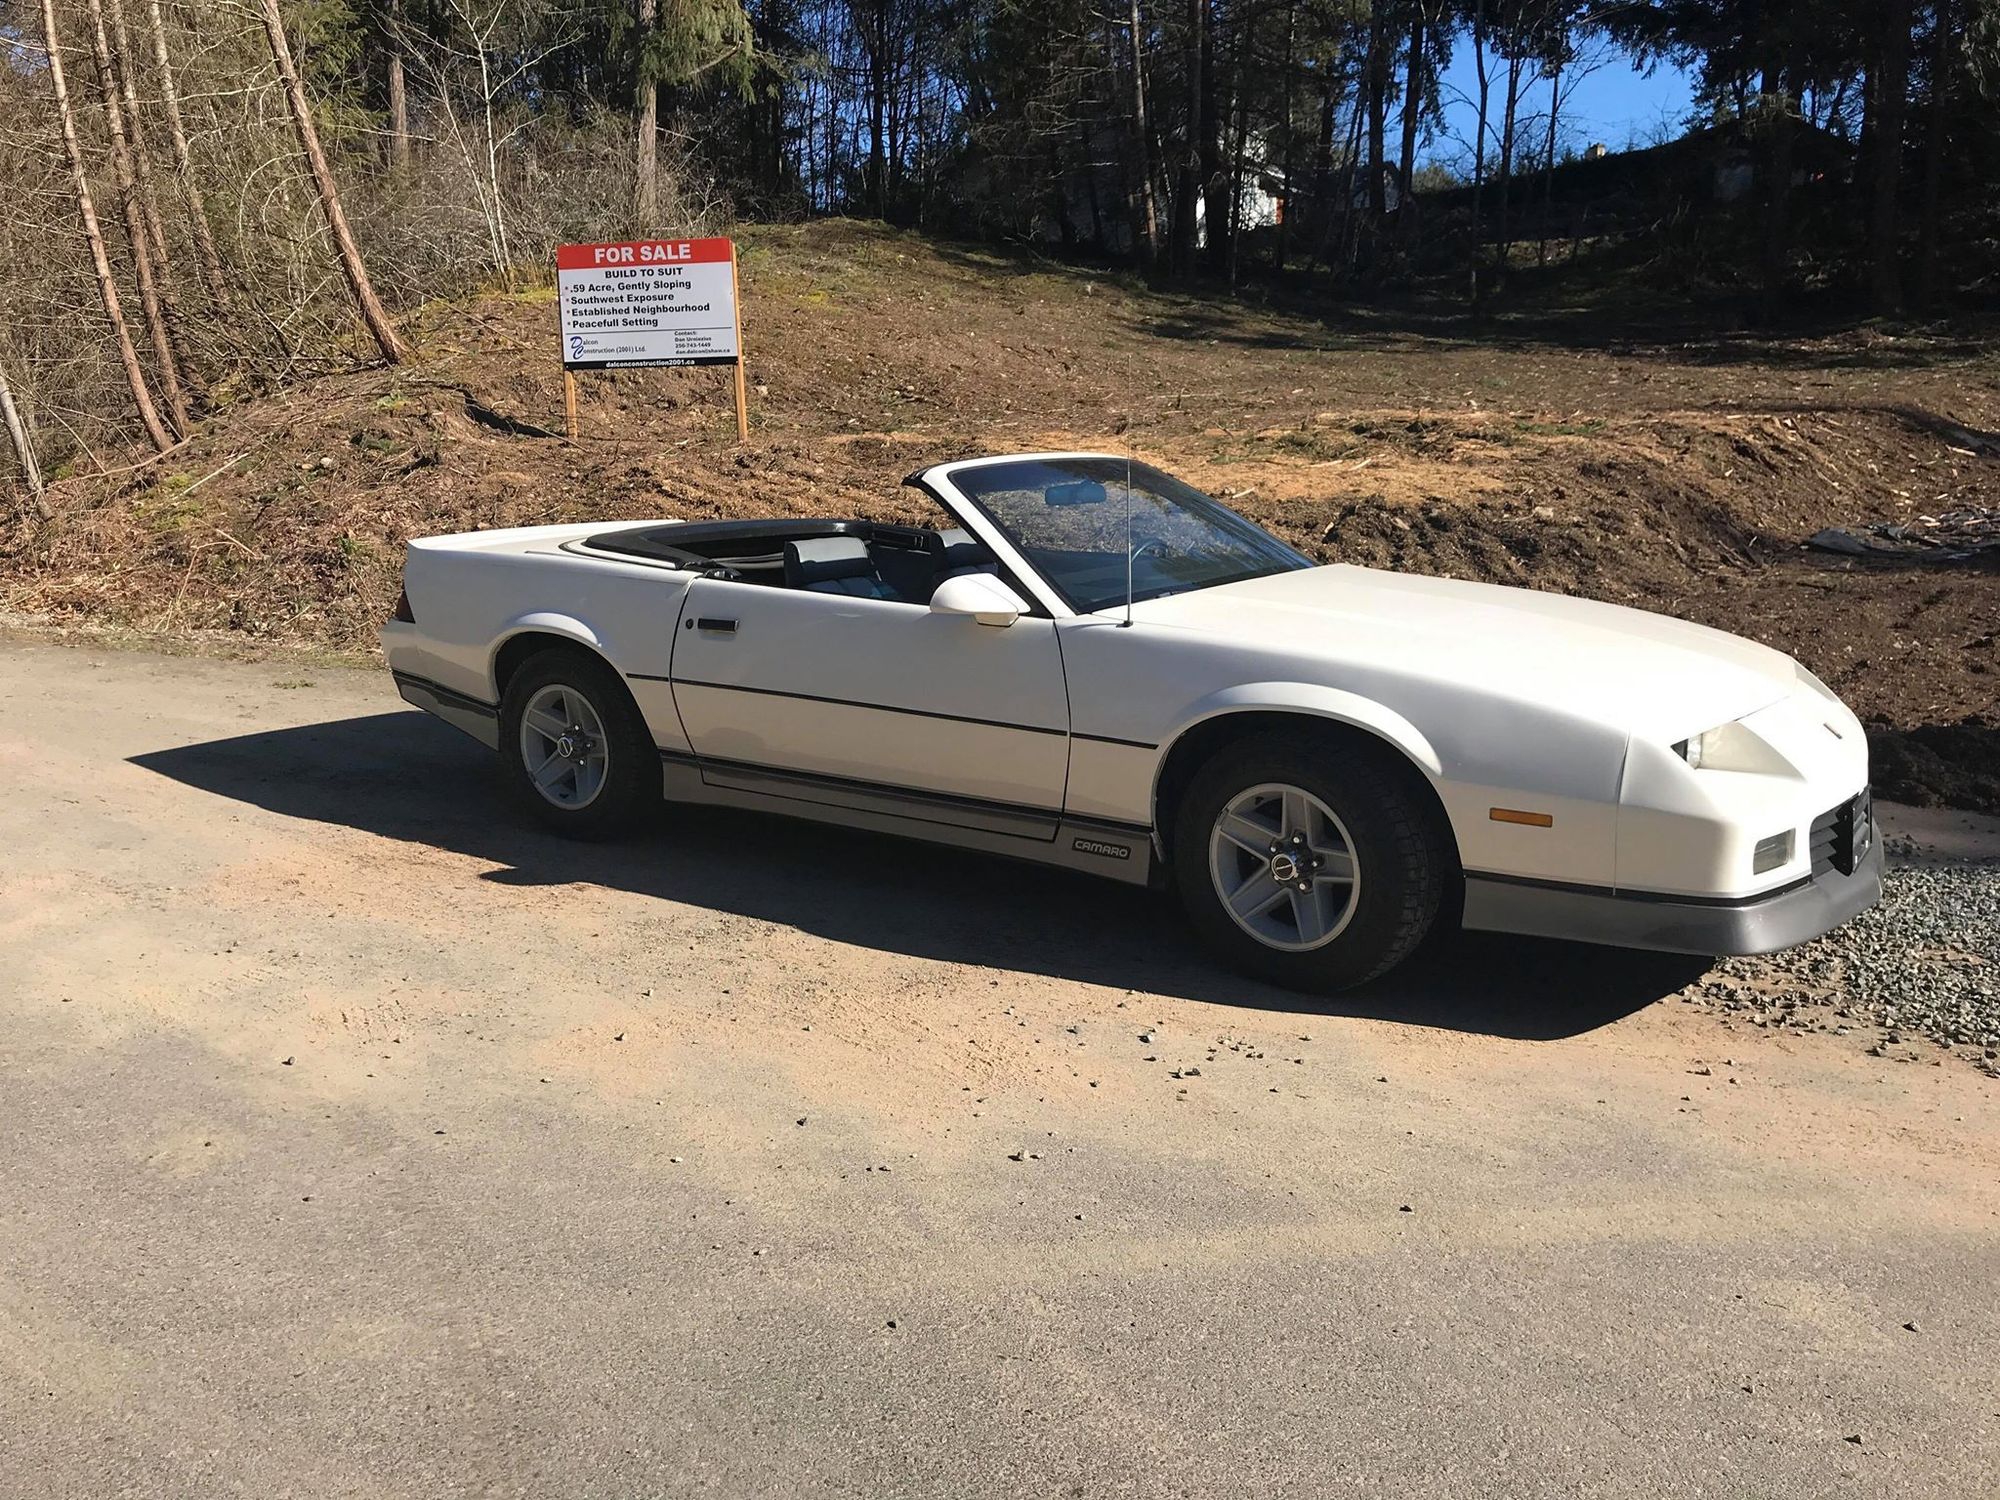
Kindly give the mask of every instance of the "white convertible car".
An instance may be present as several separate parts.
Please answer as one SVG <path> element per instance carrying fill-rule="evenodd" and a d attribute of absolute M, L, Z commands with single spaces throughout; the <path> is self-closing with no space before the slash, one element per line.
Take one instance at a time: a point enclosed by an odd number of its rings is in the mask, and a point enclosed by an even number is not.
<path fill-rule="evenodd" d="M 658 797 L 801 816 L 1080 869 L 1135 883 L 1173 884 L 1202 934 L 1242 968 L 1284 985 L 1323 990 L 1368 981 L 1410 954 L 1442 910 L 1475 928 L 1701 954 L 1767 952 L 1817 935 L 1876 902 L 1882 885 L 1862 726 L 1830 690 L 1784 654 L 1696 624 L 1546 593 L 1314 563 L 1174 477 L 1118 456 L 1055 452 L 946 462 L 906 480 L 944 509 L 934 530 L 854 520 L 658 521 L 505 530 L 413 541 L 385 652 L 403 697 L 497 748 L 525 803 L 554 827 L 592 836 L 627 830 Z"/>

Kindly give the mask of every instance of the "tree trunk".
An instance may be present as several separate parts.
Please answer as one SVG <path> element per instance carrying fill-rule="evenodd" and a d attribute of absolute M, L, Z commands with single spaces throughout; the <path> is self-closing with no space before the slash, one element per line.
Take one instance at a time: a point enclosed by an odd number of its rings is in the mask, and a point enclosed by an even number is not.
<path fill-rule="evenodd" d="M 1767 299 L 1775 300 L 1783 295 L 1789 276 L 1790 205 L 1795 138 L 1794 103 L 1790 95 L 1792 75 L 1781 63 L 1765 69 L 1761 121 L 1766 138 L 1763 156 L 1765 219 L 1763 239 L 1763 284 Z"/>
<path fill-rule="evenodd" d="M 1204 4 L 1205 22 L 1202 39 L 1200 168 L 1204 213 L 1205 263 L 1211 274 L 1226 274 L 1229 209 L 1223 147 L 1224 109 L 1221 96 L 1221 71 L 1214 5 Z"/>
<path fill-rule="evenodd" d="M 300 144 L 312 175 L 325 220 L 350 292 L 385 361 L 392 365 L 403 363 L 407 353 L 391 319 L 375 294 L 340 203 L 337 187 L 314 126 L 309 99 L 293 62 L 277 0 L 262 0 L 262 17 L 268 41 Z"/>
<path fill-rule="evenodd" d="M 1400 152 L 1397 178 L 1399 187 L 1397 228 L 1399 235 L 1406 237 L 1412 232 L 1414 219 L 1413 188 L 1414 162 L 1427 75 L 1425 52 L 1426 22 L 1423 9 L 1420 4 L 1413 10 L 1408 45 L 1405 90 L 1402 110 Z"/>
<path fill-rule="evenodd" d="M 1131 85 L 1131 116 L 1134 134 L 1134 158 L 1138 183 L 1138 203 L 1135 245 L 1143 254 L 1143 263 L 1149 267 L 1157 265 L 1159 257 L 1159 215 L 1154 180 L 1152 138 L 1148 117 L 1143 56 L 1143 23 L 1140 0 L 1129 0 Z"/>
<path fill-rule="evenodd" d="M 890 201 L 901 203 L 903 182 L 902 165 L 905 160 L 901 79 L 902 57 L 900 46 L 897 54 L 885 71 L 886 133 L 888 144 L 885 159 L 888 183 L 887 194 Z"/>
<path fill-rule="evenodd" d="M 1487 64 L 1486 43 L 1486 0 L 1475 0 L 1471 27 L 1477 88 L 1474 174 L 1470 198 L 1470 243 L 1468 272 L 1469 300 L 1476 308 L 1481 301 L 1481 198 L 1484 184 L 1490 101 L 1490 81 Z"/>
<path fill-rule="evenodd" d="M 1496 274 L 1504 280 L 1509 260 L 1512 241 L 1510 225 L 1511 179 L 1515 150 L 1520 78 L 1523 62 L 1517 54 L 1508 58 L 1506 99 L 1504 109 L 1498 182 L 1499 189 L 1498 236 L 1500 243 L 1500 263 Z M 1520 39 L 1517 33 L 1513 39 L 1513 50 L 1518 54 Z"/>
<path fill-rule="evenodd" d="M 1067 176 L 1059 137 L 1051 134 L 1047 139 L 1047 186 L 1049 201 L 1065 255 L 1073 256 L 1078 244 L 1078 232 L 1070 207 Z"/>
<path fill-rule="evenodd" d="M 29 434 L 18 410 L 4 368 L 0 366 L 0 419 L 4 419 L 34 509 L 38 517 L 45 521 L 52 519 L 52 514 L 43 496 L 46 487 Z"/>
<path fill-rule="evenodd" d="M 1197 203 L 1201 186 L 1199 145 L 1204 101 L 1203 67 L 1204 41 L 1207 28 L 1208 0 L 1188 0 L 1186 27 L 1184 77 L 1186 94 L 1185 127 L 1174 205 L 1172 268 L 1177 276 L 1188 277 L 1195 272 L 1198 237 Z"/>
<path fill-rule="evenodd" d="M 1333 153 L 1337 113 L 1336 80 L 1332 71 L 1323 69 L 1319 114 L 1315 139 L 1311 197 L 1314 207 L 1314 219 L 1312 223 L 1312 251 L 1306 267 L 1309 274 L 1321 264 L 1333 221 Z"/>
<path fill-rule="evenodd" d="M 119 80 L 141 203 L 162 295 L 171 316 L 175 311 L 172 298 L 173 264 L 159 207 L 151 153 L 142 123 L 134 78 L 134 58 L 123 0 L 108 0 L 114 68 Z"/>
<path fill-rule="evenodd" d="M 1352 270 L 1359 239 L 1356 222 L 1357 176 L 1361 168 L 1366 119 L 1366 92 L 1357 91 L 1345 145 L 1341 193 L 1341 263 Z"/>
<path fill-rule="evenodd" d="M 1245 85 L 1245 71 L 1250 22 L 1242 21 L 1236 40 L 1232 65 L 1232 91 L 1236 116 L 1229 148 L 1229 183 L 1228 232 L 1226 258 L 1229 283 L 1233 289 L 1237 284 L 1239 271 L 1239 247 L 1242 230 L 1241 222 L 1245 180 L 1245 155 L 1249 125 L 1249 90 Z"/>
<path fill-rule="evenodd" d="M 403 0 L 388 0 L 389 23 L 386 53 L 386 87 L 388 108 L 390 168 L 398 176 L 407 174 L 411 166 L 412 154 L 403 31 Z"/>
<path fill-rule="evenodd" d="M 1078 159 L 1083 180 L 1091 227 L 1091 242 L 1094 253 L 1103 255 L 1107 249 L 1104 217 L 1097 164 L 1094 154 L 1089 120 L 1079 113 L 1076 123 Z M 921 140 L 921 114 L 915 134 Z"/>
<path fill-rule="evenodd" d="M 869 52 L 868 77 L 870 121 L 870 156 L 868 185 L 874 213 L 878 219 L 886 221 L 888 201 L 886 138 L 887 80 L 886 47 L 887 25 L 887 0 L 875 0 L 873 16 L 873 37 Z"/>
<path fill-rule="evenodd" d="M 1387 199 L 1385 179 L 1386 163 L 1387 96 L 1391 70 L 1387 22 L 1382 6 L 1377 4 L 1370 19 L 1365 69 L 1369 172 L 1368 200 L 1371 217 L 1378 222 L 1387 215 Z"/>
<path fill-rule="evenodd" d="M 635 200 L 637 227 L 642 234 L 657 232 L 659 211 L 657 161 L 658 123 L 658 85 L 650 70 L 647 54 L 657 15 L 657 0 L 637 0 L 638 37 L 636 68 L 636 133 Z"/>
<path fill-rule="evenodd" d="M 1899 196 L 1912 8 L 1912 0 L 1883 0 L 1875 85 L 1873 91 L 1874 117 L 1869 126 L 1872 150 L 1870 244 L 1872 298 L 1878 312 L 1894 312 L 1901 304 L 1901 282 L 1898 265 L 1899 233 Z"/>
<path fill-rule="evenodd" d="M 1296 85 L 1297 22 L 1297 0 L 1288 0 L 1286 11 L 1286 39 L 1281 84 L 1281 117 L 1283 128 L 1282 163 L 1282 195 L 1279 200 L 1277 230 L 1274 241 L 1274 269 L 1281 277 L 1286 269 L 1289 236 L 1299 203 L 1293 110 Z"/>
<path fill-rule="evenodd" d="M 1550 108 L 1543 163 L 1542 199 L 1538 230 L 1537 266 L 1546 266 L 1549 237 L 1550 210 L 1561 98 L 1562 54 L 1558 50 L 1551 68 Z"/>
<path fill-rule="evenodd" d="M 89 186 L 87 166 L 75 126 L 57 34 L 53 0 L 41 0 L 41 18 L 52 92 L 71 169 L 74 189 L 105 312 L 119 348 L 121 362 L 142 424 L 157 449 L 164 452 L 174 446 L 155 406 L 126 323 Z"/>
<path fill-rule="evenodd" d="M 102 108 L 142 310 L 171 422 L 178 435 L 184 435 L 192 425 L 180 378 L 177 355 L 169 331 L 158 286 L 144 208 L 126 132 L 119 85 L 115 73 L 101 0 L 87 0 Z"/>
<path fill-rule="evenodd" d="M 1941 194 L 1953 60 L 1951 0 L 1936 0 L 1934 7 L 1929 107 L 1923 167 L 1918 296 L 1926 307 L 1936 299 L 1940 230 Z"/>
<path fill-rule="evenodd" d="M 174 154 L 176 179 L 187 207 L 205 287 L 216 306 L 226 311 L 232 306 L 227 281 L 194 169 L 162 17 L 160 0 L 148 0 L 149 18 L 163 106 L 167 115 Z"/>
<path fill-rule="evenodd" d="M 490 28 L 474 40 L 480 78 L 489 234 L 493 255 L 494 268 L 511 291 L 514 284 L 514 273 L 506 227 L 505 204 L 499 173 L 499 140 L 494 111 L 497 89 L 492 80 L 493 52 L 490 45 L 494 30 Z"/>

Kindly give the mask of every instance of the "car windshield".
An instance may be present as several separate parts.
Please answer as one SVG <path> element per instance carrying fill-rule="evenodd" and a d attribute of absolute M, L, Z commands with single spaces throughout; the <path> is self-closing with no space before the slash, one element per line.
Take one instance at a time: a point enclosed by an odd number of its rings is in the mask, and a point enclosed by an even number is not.
<path fill-rule="evenodd" d="M 1055 457 L 984 464 L 953 471 L 950 482 L 978 506 L 1078 613 L 1089 613 L 1125 603 L 1129 567 L 1131 598 L 1137 601 L 1314 566 L 1308 558 L 1194 488 L 1150 466 L 1117 458 Z"/>

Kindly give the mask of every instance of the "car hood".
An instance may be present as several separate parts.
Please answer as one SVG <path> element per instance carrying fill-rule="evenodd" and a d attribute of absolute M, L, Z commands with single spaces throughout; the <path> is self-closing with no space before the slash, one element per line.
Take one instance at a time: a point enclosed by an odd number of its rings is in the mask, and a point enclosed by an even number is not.
<path fill-rule="evenodd" d="M 1741 718 L 1798 690 L 1797 668 L 1787 655 L 1734 635 L 1649 612 L 1532 590 L 1332 564 L 1145 601 L 1134 608 L 1134 621 L 1222 635 L 1290 657 L 1307 654 L 1327 663 L 1331 685 L 1341 685 L 1342 670 L 1397 673 L 1513 697 L 1655 738 L 1677 739 Z"/>

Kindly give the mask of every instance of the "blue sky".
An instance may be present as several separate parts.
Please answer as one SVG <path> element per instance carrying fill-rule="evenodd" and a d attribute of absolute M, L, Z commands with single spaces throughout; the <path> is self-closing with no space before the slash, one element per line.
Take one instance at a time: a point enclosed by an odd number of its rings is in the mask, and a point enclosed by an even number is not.
<path fill-rule="evenodd" d="M 1558 127 L 1558 154 L 1567 149 L 1579 151 L 1593 142 L 1602 142 L 1614 151 L 1649 144 L 1681 134 L 1693 101 L 1693 79 L 1668 63 L 1659 65 L 1647 76 L 1622 52 L 1602 43 L 1586 44 L 1579 68 L 1564 83 L 1564 101 Z M 1469 172 L 1476 111 L 1477 81 L 1469 39 L 1462 36 L 1443 79 L 1446 125 L 1419 157 Z M 1518 113 L 1533 122 L 1531 136 L 1538 153 L 1545 138 L 1550 89 L 1547 81 L 1536 79 L 1524 91 Z M 1492 58 L 1491 128 L 1497 132 L 1505 98 L 1504 63 Z"/>

